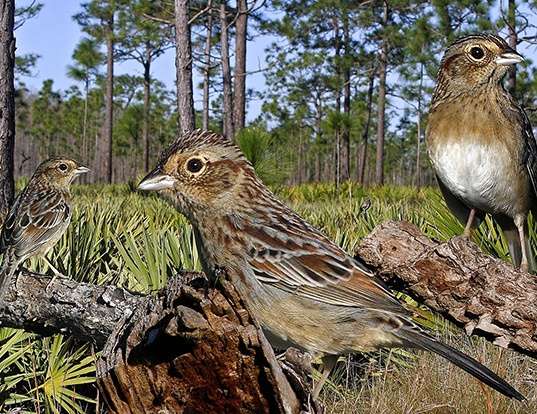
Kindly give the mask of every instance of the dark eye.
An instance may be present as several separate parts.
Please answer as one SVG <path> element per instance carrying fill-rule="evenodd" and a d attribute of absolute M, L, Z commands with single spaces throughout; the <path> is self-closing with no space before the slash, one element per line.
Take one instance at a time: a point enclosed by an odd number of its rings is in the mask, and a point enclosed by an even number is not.
<path fill-rule="evenodd" d="M 62 163 L 58 165 L 58 169 L 62 172 L 66 172 L 68 168 L 68 166 L 64 163 Z"/>
<path fill-rule="evenodd" d="M 485 54 L 484 50 L 481 47 L 475 46 L 470 49 L 470 54 L 473 58 L 477 60 L 481 60 L 484 56 Z"/>
<path fill-rule="evenodd" d="M 192 173 L 196 173 L 200 171 L 201 170 L 203 166 L 203 162 L 201 159 L 197 158 L 191 158 L 187 163 L 186 167 L 188 171 Z"/>

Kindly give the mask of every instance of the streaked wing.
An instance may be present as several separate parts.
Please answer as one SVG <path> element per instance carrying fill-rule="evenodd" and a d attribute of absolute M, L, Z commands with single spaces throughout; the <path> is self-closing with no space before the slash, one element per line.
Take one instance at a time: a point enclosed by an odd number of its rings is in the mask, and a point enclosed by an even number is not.
<path fill-rule="evenodd" d="M 56 191 L 45 190 L 31 194 L 24 194 L 16 201 L 3 229 L 2 236 L 2 243 L 6 248 L 11 247 L 18 257 L 29 256 L 41 250 L 47 242 L 59 236 L 59 233 L 63 232 L 70 218 L 71 212 L 63 193 Z"/>
<path fill-rule="evenodd" d="M 252 243 L 250 247 L 248 261 L 257 279 L 263 284 L 269 285 L 324 303 L 340 306 L 366 308 L 401 313 L 403 308 L 387 289 L 375 278 L 371 271 L 351 257 L 321 234 L 309 227 L 287 226 L 281 229 L 258 225 L 243 228 Z"/>
<path fill-rule="evenodd" d="M 522 114 L 523 128 L 522 132 L 524 141 L 524 157 L 523 159 L 531 181 L 534 193 L 537 197 L 537 142 L 534 136 L 531 124 L 524 110 L 520 108 Z"/>

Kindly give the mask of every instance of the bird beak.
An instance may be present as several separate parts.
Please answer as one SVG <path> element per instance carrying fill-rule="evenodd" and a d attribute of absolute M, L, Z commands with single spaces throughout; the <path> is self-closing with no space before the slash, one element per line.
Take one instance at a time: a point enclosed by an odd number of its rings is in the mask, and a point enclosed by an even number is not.
<path fill-rule="evenodd" d="M 511 65 L 523 62 L 525 60 L 524 59 L 521 55 L 514 51 L 509 51 L 511 52 L 505 52 L 500 55 L 495 59 L 495 63 L 498 65 L 506 66 L 507 65 Z"/>
<path fill-rule="evenodd" d="M 150 173 L 142 180 L 138 186 L 138 189 L 142 190 L 151 191 L 156 191 L 168 189 L 172 189 L 174 187 L 175 179 L 172 177 L 162 172 L 158 166 L 157 168 Z"/>
<path fill-rule="evenodd" d="M 84 166 L 79 166 L 79 167 L 75 169 L 75 175 L 79 175 L 87 173 L 91 171 L 90 169 Z"/>

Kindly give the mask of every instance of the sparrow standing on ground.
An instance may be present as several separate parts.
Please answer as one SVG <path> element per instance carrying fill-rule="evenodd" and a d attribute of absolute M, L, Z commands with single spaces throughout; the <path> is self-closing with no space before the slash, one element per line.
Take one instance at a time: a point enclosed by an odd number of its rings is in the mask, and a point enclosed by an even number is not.
<path fill-rule="evenodd" d="M 89 169 L 70 159 L 53 158 L 40 164 L 26 187 L 17 197 L 7 216 L 0 234 L 0 252 L 3 256 L 2 265 L 0 269 L 0 298 L 4 298 L 6 293 L 11 286 L 16 283 L 16 278 L 13 277 L 19 265 L 32 256 L 43 255 L 57 243 L 69 225 L 71 218 L 71 204 L 70 185 L 79 174 L 87 173 Z"/>
<path fill-rule="evenodd" d="M 501 84 L 509 66 L 523 61 L 522 56 L 508 46 L 504 40 L 494 35 L 472 35 L 459 39 L 448 48 L 442 60 L 429 114 L 426 136 L 428 152 L 438 179 L 439 185 L 448 206 L 456 217 L 466 225 L 464 233 L 468 238 L 476 222 L 486 213 L 490 214 L 497 220 L 508 240 L 513 263 L 525 271 L 535 269 L 527 231 L 527 218 L 529 210 L 535 205 L 537 184 L 537 145 L 528 119 L 524 111 Z"/>
<path fill-rule="evenodd" d="M 491 371 L 463 353 L 438 342 L 415 326 L 410 314 L 366 267 L 346 253 L 277 199 L 256 175 L 252 166 L 232 142 L 217 134 L 196 130 L 182 136 L 163 155 L 159 164 L 138 186 L 143 190 L 156 190 L 172 202 L 192 223 L 204 270 L 210 278 L 218 268 L 226 269 L 239 293 L 275 348 L 295 347 L 323 356 L 323 376 L 313 392 L 316 398 L 338 355 L 387 347 L 411 347 L 428 350 L 439 354 L 507 396 L 523 400 L 522 395 Z"/>

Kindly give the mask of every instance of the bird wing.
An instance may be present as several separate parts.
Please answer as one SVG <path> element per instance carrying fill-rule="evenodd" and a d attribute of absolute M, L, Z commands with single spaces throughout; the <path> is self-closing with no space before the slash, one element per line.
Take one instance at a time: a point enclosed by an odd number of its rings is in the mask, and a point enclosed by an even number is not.
<path fill-rule="evenodd" d="M 537 196 L 537 142 L 533 133 L 532 127 L 527 115 L 521 107 L 520 110 L 522 115 L 523 129 L 522 133 L 525 145 L 524 144 L 524 148 L 523 161 L 525 165 L 529 175 L 535 195 Z"/>
<path fill-rule="evenodd" d="M 4 224 L 1 240 L 4 250 L 11 246 L 19 257 L 25 256 L 27 257 L 37 252 L 53 237 L 63 230 L 71 215 L 70 208 L 63 194 L 58 191 L 43 190 L 33 193 L 23 193 L 15 202 Z"/>
<path fill-rule="evenodd" d="M 365 265 L 354 259 L 316 230 L 309 226 L 302 228 L 295 226 L 286 226 L 284 231 L 264 225 L 251 225 L 242 228 L 248 235 L 250 241 L 248 261 L 257 280 L 262 284 L 269 285 L 316 301 L 339 306 L 365 308 L 400 313 L 404 311 L 402 306 Z"/>

